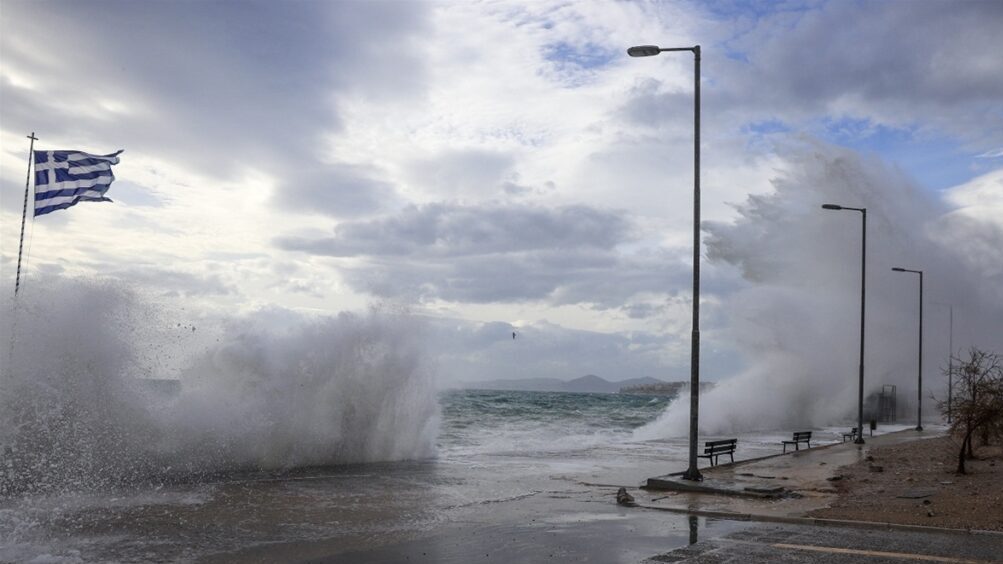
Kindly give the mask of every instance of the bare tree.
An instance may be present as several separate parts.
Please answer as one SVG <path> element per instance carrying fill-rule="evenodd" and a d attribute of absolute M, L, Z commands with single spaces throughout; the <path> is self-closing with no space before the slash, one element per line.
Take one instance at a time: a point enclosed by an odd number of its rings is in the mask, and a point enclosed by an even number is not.
<path fill-rule="evenodd" d="M 998 354 L 981 351 L 973 347 L 969 351 L 967 359 L 956 359 L 953 369 L 953 400 L 950 405 L 943 401 L 938 404 L 940 411 L 952 420 L 951 432 L 963 438 L 959 451 L 957 473 L 966 474 L 965 463 L 966 458 L 974 458 L 972 441 L 978 432 L 985 443 L 993 435 L 998 436 L 1003 430 L 1003 362 Z"/>

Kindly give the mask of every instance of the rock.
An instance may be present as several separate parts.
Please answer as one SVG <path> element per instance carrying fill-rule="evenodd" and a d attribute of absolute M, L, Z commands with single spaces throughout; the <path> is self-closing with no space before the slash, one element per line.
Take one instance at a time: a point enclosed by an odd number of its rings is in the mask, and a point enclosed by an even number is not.
<path fill-rule="evenodd" d="M 953 483 L 953 481 L 940 481 L 939 484 L 942 485 L 952 485 Z"/>
<path fill-rule="evenodd" d="M 870 465 L 868 468 L 869 472 L 879 472 L 879 473 L 884 471 L 883 466 L 875 465 Z"/>
<path fill-rule="evenodd" d="M 933 502 L 932 501 L 928 499 L 924 499 L 922 503 L 925 505 L 929 505 Z"/>
<path fill-rule="evenodd" d="M 871 455 L 867 455 L 865 458 L 866 461 L 870 462 L 874 461 L 874 457 Z"/>
<path fill-rule="evenodd" d="M 826 462 L 820 462 L 819 465 L 826 465 Z"/>
<path fill-rule="evenodd" d="M 616 495 L 616 499 L 618 504 L 632 507 L 636 506 L 634 498 L 627 492 L 625 487 L 620 487 Z"/>
<path fill-rule="evenodd" d="M 826 479 L 829 481 L 838 481 L 843 479 L 843 476 L 841 475 L 836 475 L 828 478 Z"/>
<path fill-rule="evenodd" d="M 928 509 L 927 512 L 928 517 L 934 517 L 934 512 L 931 510 L 933 509 Z"/>

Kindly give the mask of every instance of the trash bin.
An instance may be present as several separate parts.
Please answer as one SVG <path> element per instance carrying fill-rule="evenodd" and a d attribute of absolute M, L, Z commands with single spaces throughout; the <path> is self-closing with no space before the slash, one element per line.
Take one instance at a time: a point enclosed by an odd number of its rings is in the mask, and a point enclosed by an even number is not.
<path fill-rule="evenodd" d="M 869 423 L 870 427 L 870 436 L 873 436 L 873 434 L 877 427 L 877 420 L 875 419 L 871 419 Z"/>

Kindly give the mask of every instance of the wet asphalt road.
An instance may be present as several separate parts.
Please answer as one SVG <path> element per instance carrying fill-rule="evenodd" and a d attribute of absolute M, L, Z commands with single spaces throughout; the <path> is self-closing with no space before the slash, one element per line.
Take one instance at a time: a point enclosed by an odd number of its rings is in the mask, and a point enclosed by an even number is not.
<path fill-rule="evenodd" d="M 804 563 L 1003 562 L 1003 535 L 966 534 L 953 532 L 876 530 L 842 527 L 764 523 L 708 519 L 692 516 L 597 506 L 594 514 L 569 514 L 565 520 L 543 515 L 519 525 L 501 526 L 477 520 L 460 522 L 428 537 L 361 551 L 340 552 L 337 547 L 318 545 L 302 553 L 303 546 L 287 546 L 270 553 L 244 554 L 242 559 L 251 556 L 314 563 L 388 564 L 395 563 L 539 563 L 576 562 L 652 564 L 670 562 L 701 563 L 746 563 L 769 562 Z"/>
<path fill-rule="evenodd" d="M 1003 562 L 1003 534 L 992 535 L 882 530 L 818 526 L 763 524 L 751 524 L 746 527 L 719 535 L 712 535 L 687 546 L 655 555 L 645 560 L 645 564 L 677 562 L 693 563 L 758 562 L 808 563 L 875 563 L 934 562 L 956 563 L 965 562 Z"/>

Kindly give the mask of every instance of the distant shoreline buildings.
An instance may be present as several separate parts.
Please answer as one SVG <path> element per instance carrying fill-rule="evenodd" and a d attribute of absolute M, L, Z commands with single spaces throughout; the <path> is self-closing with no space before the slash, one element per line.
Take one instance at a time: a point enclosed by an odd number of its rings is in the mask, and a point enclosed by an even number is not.
<path fill-rule="evenodd" d="M 638 395 L 643 395 L 666 396 L 674 397 L 688 391 L 690 386 L 690 382 L 678 381 L 676 382 L 666 382 L 636 385 L 621 387 L 619 393 L 623 394 Z M 715 382 L 700 382 L 700 393 L 702 394 L 714 388 Z"/>

